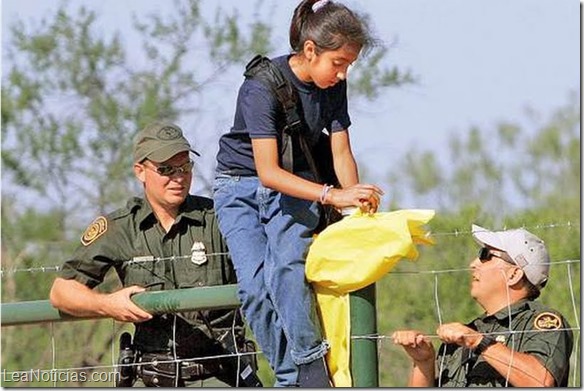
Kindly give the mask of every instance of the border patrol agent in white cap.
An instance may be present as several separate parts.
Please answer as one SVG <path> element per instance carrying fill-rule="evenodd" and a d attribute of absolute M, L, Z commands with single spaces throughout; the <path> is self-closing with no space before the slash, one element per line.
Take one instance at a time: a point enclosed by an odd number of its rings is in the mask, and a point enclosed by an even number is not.
<path fill-rule="evenodd" d="M 523 269 L 527 279 L 535 286 L 540 289 L 544 287 L 549 277 L 550 263 L 550 258 L 543 240 L 534 235 L 523 228 L 510 230 L 493 232 L 474 224 L 472 226 L 472 233 L 473 237 L 480 245 L 493 248 L 507 253 L 516 265 Z"/>

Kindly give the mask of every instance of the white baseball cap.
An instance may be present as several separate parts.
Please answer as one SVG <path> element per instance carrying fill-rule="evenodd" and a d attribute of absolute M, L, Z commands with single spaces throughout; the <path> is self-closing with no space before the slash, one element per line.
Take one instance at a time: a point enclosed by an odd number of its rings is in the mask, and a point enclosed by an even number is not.
<path fill-rule="evenodd" d="M 515 264 L 523 270 L 528 280 L 534 285 L 539 288 L 543 287 L 549 276 L 550 262 L 550 258 L 543 240 L 534 235 L 523 228 L 510 230 L 493 232 L 479 226 L 472 224 L 472 237 L 481 245 L 506 252 L 511 258 Z"/>

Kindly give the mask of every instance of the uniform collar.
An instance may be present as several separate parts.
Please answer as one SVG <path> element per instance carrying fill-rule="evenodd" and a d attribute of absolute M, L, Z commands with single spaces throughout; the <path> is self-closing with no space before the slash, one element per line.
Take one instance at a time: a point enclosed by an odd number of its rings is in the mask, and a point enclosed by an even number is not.
<path fill-rule="evenodd" d="M 177 222 L 184 218 L 186 218 L 199 223 L 202 224 L 204 223 L 205 210 L 198 197 L 196 197 L 189 195 L 185 200 L 179 209 L 179 214 L 177 217 Z"/>
<path fill-rule="evenodd" d="M 510 306 L 506 306 L 501 309 L 497 312 L 492 315 L 484 315 L 483 319 L 484 318 L 488 318 L 492 316 L 498 320 L 502 320 L 506 319 L 510 316 L 512 317 L 517 313 L 522 311 L 529 306 L 530 300 L 526 299 L 521 300 L 511 304 Z"/>
<path fill-rule="evenodd" d="M 157 221 L 156 217 L 149 202 L 143 198 L 134 197 L 129 201 L 128 206 L 130 210 L 136 210 L 136 220 L 141 228 L 143 229 L 156 223 Z M 180 207 L 175 224 L 179 224 L 184 218 L 203 224 L 204 220 L 204 214 L 201 205 L 199 205 L 198 199 L 189 195 Z"/>
<path fill-rule="evenodd" d="M 156 219 L 149 203 L 145 199 L 137 197 L 133 197 L 133 198 L 129 200 L 127 205 L 128 209 L 135 213 L 137 223 L 140 227 L 144 227 L 147 222 L 155 223 Z"/>

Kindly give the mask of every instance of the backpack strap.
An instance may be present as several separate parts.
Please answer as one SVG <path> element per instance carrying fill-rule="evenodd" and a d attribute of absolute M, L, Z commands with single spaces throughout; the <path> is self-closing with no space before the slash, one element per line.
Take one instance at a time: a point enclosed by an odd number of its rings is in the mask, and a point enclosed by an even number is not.
<path fill-rule="evenodd" d="M 281 155 L 283 168 L 289 172 L 293 172 L 293 143 L 292 138 L 301 134 L 301 120 L 297 110 L 297 105 L 298 97 L 295 89 L 282 74 L 278 67 L 273 64 L 269 58 L 257 54 L 246 66 L 244 76 L 249 79 L 256 79 L 262 82 L 272 90 L 283 108 L 285 116 L 286 124 L 282 132 L 282 148 Z"/>
<path fill-rule="evenodd" d="M 330 149 L 330 138 L 323 133 L 317 145 L 320 159 L 328 159 L 327 167 L 322 166 L 325 172 L 318 168 L 313 152 L 301 131 L 302 120 L 299 114 L 297 91 L 290 82 L 283 75 L 281 71 L 269 58 L 257 54 L 246 66 L 244 77 L 259 80 L 270 88 L 274 93 L 284 110 L 286 123 L 282 133 L 282 167 L 289 172 L 293 172 L 293 138 L 297 139 L 300 147 L 315 177 L 315 181 L 319 183 L 328 183 L 340 187 L 332 166 L 332 153 Z"/>
<path fill-rule="evenodd" d="M 317 166 L 312 148 L 308 144 L 302 133 L 302 120 L 299 114 L 297 91 L 292 85 L 282 74 L 279 68 L 264 56 L 256 55 L 247 65 L 244 74 L 246 78 L 259 80 L 272 90 L 283 108 L 285 115 L 286 125 L 282 132 L 282 167 L 289 172 L 293 172 L 293 138 L 296 139 L 314 175 L 316 182 L 329 184 L 341 188 L 340 184 L 334 170 L 330 139 L 327 134 L 322 133 L 316 145 L 319 166 Z M 315 229 L 315 233 L 319 233 L 327 226 L 342 219 L 342 215 L 331 205 L 322 206 L 319 224 Z"/>

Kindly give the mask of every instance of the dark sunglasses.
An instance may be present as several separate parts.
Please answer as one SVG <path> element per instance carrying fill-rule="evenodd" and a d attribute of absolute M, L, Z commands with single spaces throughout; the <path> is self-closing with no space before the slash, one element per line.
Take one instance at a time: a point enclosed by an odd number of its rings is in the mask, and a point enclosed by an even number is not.
<path fill-rule="evenodd" d="M 191 173 L 194 163 L 191 159 L 185 164 L 179 166 L 163 165 L 154 166 L 153 170 L 162 176 L 172 176 L 176 174 L 186 174 Z"/>
<path fill-rule="evenodd" d="M 484 247 L 479 249 L 478 256 L 478 258 L 482 264 L 483 263 L 490 261 L 492 258 L 494 256 L 501 259 L 510 264 L 515 265 L 515 264 L 508 254 L 504 252 L 501 252 L 487 248 L 488 247 Z"/>

